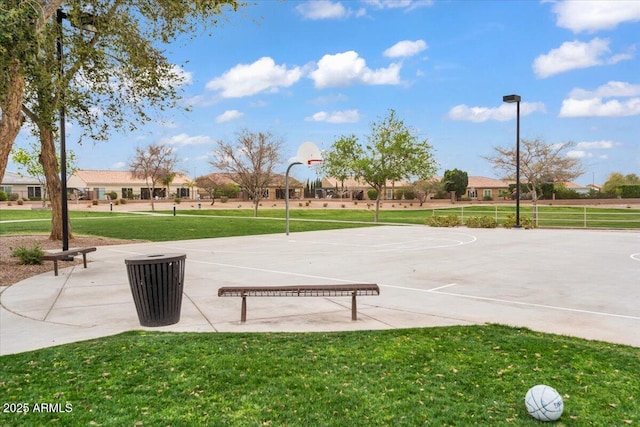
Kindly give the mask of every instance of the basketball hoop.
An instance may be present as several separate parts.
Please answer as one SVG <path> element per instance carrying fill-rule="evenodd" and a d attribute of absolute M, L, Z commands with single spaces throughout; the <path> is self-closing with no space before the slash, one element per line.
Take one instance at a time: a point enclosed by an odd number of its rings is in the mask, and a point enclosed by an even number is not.
<path fill-rule="evenodd" d="M 308 159 L 306 163 L 307 163 L 307 166 L 310 166 L 317 165 L 323 162 L 323 160 L 321 159 Z"/>

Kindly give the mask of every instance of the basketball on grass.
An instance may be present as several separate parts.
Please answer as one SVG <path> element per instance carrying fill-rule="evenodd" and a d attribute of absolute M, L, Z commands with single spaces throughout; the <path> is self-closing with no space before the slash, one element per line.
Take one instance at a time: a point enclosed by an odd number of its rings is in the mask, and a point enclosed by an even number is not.
<path fill-rule="evenodd" d="M 552 387 L 545 385 L 537 385 L 530 388 L 525 395 L 525 403 L 528 413 L 537 420 L 544 421 L 554 421 L 559 419 L 563 412 L 564 407 L 562 398 L 558 392 Z"/>

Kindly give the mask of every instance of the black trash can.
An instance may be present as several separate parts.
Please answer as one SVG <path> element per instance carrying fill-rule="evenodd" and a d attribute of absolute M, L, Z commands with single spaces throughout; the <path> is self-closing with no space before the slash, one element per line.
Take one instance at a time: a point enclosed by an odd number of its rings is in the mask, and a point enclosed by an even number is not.
<path fill-rule="evenodd" d="M 180 320 L 180 314 L 184 280 L 186 254 L 161 254 L 141 256 L 125 259 L 130 287 L 141 326 L 164 326 L 174 324 Z"/>

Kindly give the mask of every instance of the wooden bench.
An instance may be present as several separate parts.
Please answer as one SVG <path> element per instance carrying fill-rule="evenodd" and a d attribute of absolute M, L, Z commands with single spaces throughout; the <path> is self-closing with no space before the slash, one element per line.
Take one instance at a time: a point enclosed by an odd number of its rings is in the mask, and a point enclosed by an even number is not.
<path fill-rule="evenodd" d="M 221 287 L 218 291 L 218 297 L 242 297 L 241 314 L 241 322 L 246 322 L 246 310 L 247 312 L 246 299 L 248 296 L 263 297 L 306 297 L 319 296 L 323 297 L 336 296 L 352 296 L 352 320 L 357 320 L 357 315 L 356 296 L 379 295 L 380 292 L 377 284 L 346 284 L 344 285 L 305 285 L 283 286 L 253 286 Z"/>
<path fill-rule="evenodd" d="M 58 276 L 58 261 L 68 261 L 69 259 L 81 254 L 83 258 L 84 269 L 88 267 L 87 266 L 86 253 L 96 251 L 96 247 L 90 247 L 88 248 L 80 248 L 63 251 L 52 253 L 47 253 L 41 258 L 44 260 L 50 260 L 54 262 L 54 272 L 55 276 Z"/>

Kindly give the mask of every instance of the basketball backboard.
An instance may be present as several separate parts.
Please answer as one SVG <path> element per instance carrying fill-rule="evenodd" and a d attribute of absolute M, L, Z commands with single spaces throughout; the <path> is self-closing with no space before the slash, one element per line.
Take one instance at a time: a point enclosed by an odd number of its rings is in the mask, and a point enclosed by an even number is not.
<path fill-rule="evenodd" d="M 314 165 L 322 162 L 323 158 L 321 153 L 318 147 L 312 142 L 305 142 L 301 144 L 297 152 L 296 160 L 301 163 L 308 166 Z"/>

